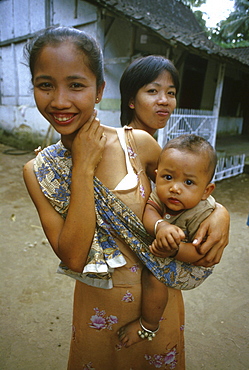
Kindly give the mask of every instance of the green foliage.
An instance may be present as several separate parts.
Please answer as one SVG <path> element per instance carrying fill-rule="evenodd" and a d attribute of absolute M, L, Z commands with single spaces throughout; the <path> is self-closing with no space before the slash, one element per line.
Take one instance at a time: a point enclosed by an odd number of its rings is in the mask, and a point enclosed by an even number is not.
<path fill-rule="evenodd" d="M 195 11 L 194 10 L 194 14 L 199 24 L 203 30 L 207 32 L 206 23 L 206 22 L 203 18 L 203 12 L 199 10 Z"/>
<path fill-rule="evenodd" d="M 207 32 L 208 31 L 206 27 L 206 23 L 204 19 L 203 18 L 203 12 L 199 10 L 193 11 L 193 8 L 197 8 L 201 6 L 201 5 L 206 3 L 206 0 L 180 0 L 182 3 L 190 7 L 194 14 L 199 24 L 203 30 L 203 31 Z"/>
<path fill-rule="evenodd" d="M 203 18 L 203 13 L 199 10 L 193 12 L 195 16 L 202 29 L 206 32 L 207 37 L 217 44 L 224 48 L 239 47 L 249 47 L 249 0 L 234 0 L 234 11 L 232 11 L 227 19 L 220 21 L 214 29 L 212 28 L 208 29 L 206 26 L 206 22 Z M 206 3 L 206 0 L 179 0 L 183 3 L 188 6 L 192 9 L 195 7 L 200 7 L 201 5 Z"/>
<path fill-rule="evenodd" d="M 212 34 L 212 40 L 216 43 L 223 47 L 230 47 L 249 46 L 249 0 L 235 0 L 234 11 L 230 13 L 229 17 L 225 20 L 221 21 L 213 31 Z"/>
<path fill-rule="evenodd" d="M 201 5 L 206 3 L 206 0 L 182 0 L 180 1 L 191 8 L 196 7 L 200 7 Z"/>

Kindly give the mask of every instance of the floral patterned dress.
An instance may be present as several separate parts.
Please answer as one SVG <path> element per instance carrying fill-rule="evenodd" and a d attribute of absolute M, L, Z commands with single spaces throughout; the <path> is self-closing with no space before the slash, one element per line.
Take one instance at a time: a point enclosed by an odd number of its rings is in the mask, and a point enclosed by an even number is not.
<path fill-rule="evenodd" d="M 168 288 L 168 303 L 160 323 L 160 330 L 152 341 L 144 340 L 128 348 L 123 347 L 118 339 L 117 332 L 119 328 L 127 323 L 136 319 L 141 316 L 141 273 L 143 266 L 139 259 L 123 241 L 115 239 L 126 261 L 126 265 L 114 269 L 112 276 L 113 289 L 104 289 L 88 285 L 76 280 L 74 298 L 72 335 L 68 366 L 68 370 L 135 370 L 158 369 L 173 369 L 184 370 L 185 366 L 184 341 L 184 308 L 181 290 Z M 137 153 L 131 129 L 122 129 L 126 137 L 126 145 L 125 150 L 134 171 L 137 175 L 137 180 L 133 187 L 123 189 L 119 187 L 111 191 L 131 208 L 138 217 L 142 218 L 143 209 L 150 193 L 150 181 L 143 171 Z"/>

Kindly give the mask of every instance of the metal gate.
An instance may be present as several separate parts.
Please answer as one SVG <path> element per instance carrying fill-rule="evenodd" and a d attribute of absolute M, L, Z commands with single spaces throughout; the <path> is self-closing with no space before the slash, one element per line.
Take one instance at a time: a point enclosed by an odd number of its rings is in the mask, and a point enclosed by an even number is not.
<path fill-rule="evenodd" d="M 218 117 L 214 116 L 212 111 L 187 110 L 185 109 L 176 109 L 167 124 L 163 129 L 158 130 L 158 143 L 163 148 L 168 141 L 183 134 L 195 134 L 204 137 L 214 147 L 215 147 Z M 214 181 L 219 181 L 223 179 L 238 175 L 243 172 L 245 160 L 245 154 L 241 155 L 237 155 L 229 157 L 219 157 L 214 178 Z"/>

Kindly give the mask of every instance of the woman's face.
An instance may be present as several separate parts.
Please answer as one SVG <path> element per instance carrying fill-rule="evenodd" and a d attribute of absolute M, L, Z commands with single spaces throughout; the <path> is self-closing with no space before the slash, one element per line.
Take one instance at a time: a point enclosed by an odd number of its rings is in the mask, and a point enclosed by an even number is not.
<path fill-rule="evenodd" d="M 131 100 L 129 105 L 134 111 L 134 116 L 130 125 L 135 128 L 142 129 L 148 132 L 152 135 L 159 129 L 165 127 L 166 124 L 176 106 L 176 90 L 171 74 L 167 71 L 162 71 L 155 80 L 139 89 L 135 98 Z"/>
<path fill-rule="evenodd" d="M 101 101 L 103 87 L 97 91 L 96 84 L 96 77 L 84 62 L 85 58 L 84 52 L 79 51 L 71 42 L 64 42 L 57 46 L 47 46 L 43 48 L 35 64 L 33 79 L 35 101 L 40 112 L 49 122 L 62 136 L 76 133 L 86 122 L 91 116 L 93 112 L 97 97 Z"/>

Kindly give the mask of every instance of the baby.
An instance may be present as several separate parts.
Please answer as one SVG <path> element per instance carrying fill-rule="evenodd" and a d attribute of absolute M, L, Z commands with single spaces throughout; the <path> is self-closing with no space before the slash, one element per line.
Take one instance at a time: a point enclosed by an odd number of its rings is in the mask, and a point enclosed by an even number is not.
<path fill-rule="evenodd" d="M 152 192 L 146 205 L 143 220 L 144 225 L 148 233 L 156 237 L 149 249 L 157 257 L 170 257 L 185 262 L 194 263 L 203 257 L 193 243 L 196 231 L 201 223 L 215 209 L 215 199 L 210 196 L 216 185 L 211 182 L 216 168 L 217 158 L 215 150 L 203 137 L 190 134 L 180 136 L 168 142 L 162 151 L 158 163 L 158 167 L 156 171 L 156 187 Z M 142 279 L 143 292 L 142 297 L 142 310 L 140 319 L 130 323 L 119 330 L 119 336 L 122 343 L 128 347 L 146 338 L 152 340 L 159 328 L 159 322 L 162 316 L 168 300 L 168 287 L 157 279 L 148 269 L 144 268 Z"/>

